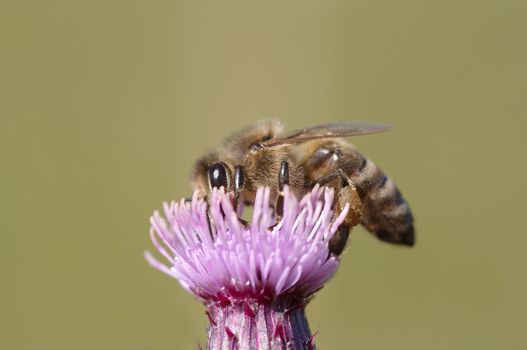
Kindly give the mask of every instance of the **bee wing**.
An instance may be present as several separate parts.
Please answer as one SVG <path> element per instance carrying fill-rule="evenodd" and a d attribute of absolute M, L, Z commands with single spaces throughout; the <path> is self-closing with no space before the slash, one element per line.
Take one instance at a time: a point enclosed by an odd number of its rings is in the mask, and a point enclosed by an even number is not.
<path fill-rule="evenodd" d="M 310 140 L 328 138 L 343 137 L 363 135 L 381 132 L 391 129 L 393 126 L 386 124 L 363 121 L 350 121 L 348 122 L 339 122 L 317 125 L 294 131 L 280 137 L 274 138 L 262 143 L 263 146 L 270 147 L 287 144 L 293 144 L 305 142 Z"/>

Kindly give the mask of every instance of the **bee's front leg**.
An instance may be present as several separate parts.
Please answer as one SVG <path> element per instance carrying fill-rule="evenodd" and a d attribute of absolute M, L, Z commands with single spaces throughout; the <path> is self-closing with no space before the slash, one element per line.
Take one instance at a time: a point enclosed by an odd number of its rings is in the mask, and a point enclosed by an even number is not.
<path fill-rule="evenodd" d="M 283 215 L 284 194 L 283 193 L 284 186 L 289 184 L 289 163 L 286 161 L 282 161 L 280 167 L 278 175 L 278 186 L 279 190 L 275 207 L 276 213 L 276 222 L 280 221 Z"/>
<path fill-rule="evenodd" d="M 342 169 L 338 169 L 338 170 L 315 181 L 317 183 L 324 185 L 330 183 L 334 183 L 339 180 L 335 187 L 336 192 L 335 205 L 336 215 L 338 216 L 344 209 L 347 203 L 349 206 L 349 210 L 343 222 L 339 227 L 337 231 L 331 239 L 329 243 L 329 250 L 331 255 L 340 256 L 346 245 L 351 228 L 359 224 L 362 219 L 362 203 L 360 197 L 356 188 Z"/>
<path fill-rule="evenodd" d="M 233 184 L 234 192 L 234 203 L 235 209 L 237 209 L 239 202 L 240 196 L 245 184 L 245 179 L 244 172 L 242 166 L 238 165 L 235 167 L 234 174 Z"/>
<path fill-rule="evenodd" d="M 241 165 L 237 165 L 234 170 L 233 189 L 232 200 L 233 206 L 235 210 L 238 215 L 238 219 L 240 223 L 242 223 L 245 227 L 249 223 L 241 217 L 243 213 L 244 205 L 240 198 L 245 185 L 245 177 L 243 169 Z"/>

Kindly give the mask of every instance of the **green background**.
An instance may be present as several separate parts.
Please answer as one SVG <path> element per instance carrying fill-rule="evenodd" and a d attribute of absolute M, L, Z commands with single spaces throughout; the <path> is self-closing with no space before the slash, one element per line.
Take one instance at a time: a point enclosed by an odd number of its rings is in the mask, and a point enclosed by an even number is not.
<path fill-rule="evenodd" d="M 193 160 L 238 128 L 266 116 L 280 117 L 290 129 L 332 120 L 363 119 L 393 123 L 398 127 L 388 133 L 352 139 L 355 144 L 394 178 L 413 207 L 419 237 L 414 250 L 381 244 L 361 229 L 355 230 L 351 245 L 335 278 L 319 293 L 307 310 L 312 330 L 320 330 L 316 339 L 320 349 L 518 349 L 527 347 L 526 314 L 527 301 L 525 212 L 527 47 L 525 43 L 527 5 L 522 1 L 121 1 L 1 1 L 0 6 L 0 221 L 1 229 L 0 349 L 192 349 L 205 342 L 206 318 L 201 305 L 174 280 L 148 267 L 141 254 L 152 247 L 147 236 L 150 214 L 164 201 L 189 195 L 188 177 Z"/>

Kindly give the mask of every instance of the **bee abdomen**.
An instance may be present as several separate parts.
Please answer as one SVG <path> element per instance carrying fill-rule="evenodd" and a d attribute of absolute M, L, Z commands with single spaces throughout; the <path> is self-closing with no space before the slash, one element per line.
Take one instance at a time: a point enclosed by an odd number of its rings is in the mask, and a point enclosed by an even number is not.
<path fill-rule="evenodd" d="M 411 246 L 415 244 L 415 235 L 413 223 L 413 217 L 408 204 L 405 200 L 393 181 L 389 178 L 372 162 L 364 157 L 365 163 L 361 170 L 356 171 L 350 178 L 357 187 L 363 203 L 363 218 L 362 223 L 365 228 L 383 241 Z"/>

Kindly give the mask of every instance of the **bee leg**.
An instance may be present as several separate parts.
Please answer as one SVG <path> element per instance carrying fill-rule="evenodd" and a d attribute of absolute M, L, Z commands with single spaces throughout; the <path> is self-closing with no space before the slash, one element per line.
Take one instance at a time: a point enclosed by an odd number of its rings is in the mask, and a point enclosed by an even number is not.
<path fill-rule="evenodd" d="M 280 167 L 278 176 L 279 190 L 279 191 L 283 191 L 284 186 L 289 184 L 289 163 L 286 161 L 282 161 Z"/>
<path fill-rule="evenodd" d="M 352 227 L 358 225 L 362 219 L 362 203 L 357 189 L 342 169 L 339 169 L 335 172 L 317 180 L 316 182 L 322 184 L 334 182 L 339 178 L 340 182 L 336 188 L 335 210 L 337 216 L 342 212 L 347 204 L 349 204 L 349 210 L 343 222 L 339 227 L 337 231 L 330 240 L 328 245 L 330 254 L 337 256 L 341 254 L 345 247 Z"/>
<path fill-rule="evenodd" d="M 280 167 L 278 175 L 278 184 L 279 190 L 275 208 L 276 208 L 276 222 L 280 221 L 283 215 L 283 205 L 284 199 L 283 190 L 284 186 L 289 184 L 289 163 L 286 161 L 282 161 Z"/>
<path fill-rule="evenodd" d="M 321 178 L 320 178 L 313 182 L 321 185 L 325 185 L 329 183 L 333 183 L 336 192 L 335 201 L 336 213 L 338 216 L 349 202 L 350 207 L 343 224 L 351 227 L 360 224 L 362 217 L 362 203 L 357 189 L 347 175 L 342 169 L 339 169 L 334 172 Z M 341 180 L 336 184 L 337 179 Z"/>
<path fill-rule="evenodd" d="M 240 194 L 243 189 L 245 181 L 244 176 L 243 168 L 239 165 L 236 165 L 234 171 L 234 180 L 233 178 L 234 195 L 233 204 L 236 210 L 238 209 L 239 200 L 240 198 Z"/>
<path fill-rule="evenodd" d="M 360 223 L 362 219 L 362 204 L 356 187 L 350 182 L 348 186 L 344 186 L 337 192 L 336 201 L 336 215 L 339 215 L 344 209 L 347 203 L 349 206 L 349 210 L 343 222 L 339 227 L 337 231 L 331 239 L 328 246 L 330 253 L 336 256 L 340 256 L 346 245 L 349 234 L 352 228 Z"/>
<path fill-rule="evenodd" d="M 345 247 L 351 231 L 351 227 L 343 224 L 341 224 L 333 236 L 328 243 L 328 248 L 330 257 L 332 255 L 338 257 L 341 255 Z"/>
<path fill-rule="evenodd" d="M 238 219 L 245 227 L 248 222 L 241 218 L 243 211 L 243 204 L 240 200 L 241 191 L 244 189 L 245 179 L 243 169 L 240 165 L 237 165 L 234 170 L 233 186 L 234 188 L 233 202 L 233 206 L 239 218 Z"/>

